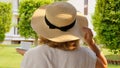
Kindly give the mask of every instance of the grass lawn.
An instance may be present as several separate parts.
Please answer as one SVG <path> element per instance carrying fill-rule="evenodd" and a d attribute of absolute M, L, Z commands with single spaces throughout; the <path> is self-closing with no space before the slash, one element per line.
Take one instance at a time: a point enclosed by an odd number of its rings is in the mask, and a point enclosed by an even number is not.
<path fill-rule="evenodd" d="M 22 56 L 16 52 L 15 47 L 16 46 L 3 46 L 5 47 L 0 47 L 0 68 L 20 68 L 20 64 L 23 56 Z"/>
<path fill-rule="evenodd" d="M 110 64 L 109 63 L 108 68 L 120 68 L 120 65 L 114 65 Z"/>
<path fill-rule="evenodd" d="M 0 68 L 20 68 L 21 61 L 23 57 L 23 56 L 17 53 L 15 49 L 16 45 L 15 45 L 1 46 L 0 44 Z M 110 64 L 109 63 L 108 68 L 120 68 L 120 65 L 114 65 Z M 103 49 L 102 51 L 103 51 L 105 55 L 111 55 L 112 54 L 110 51 L 109 53 L 107 49 Z"/>
<path fill-rule="evenodd" d="M 106 57 L 107 59 L 112 60 L 120 60 L 120 55 L 116 54 L 116 55 L 112 53 L 109 49 L 103 48 L 101 50 Z M 114 65 L 110 64 L 109 63 L 108 68 L 120 68 L 120 65 Z"/>
<path fill-rule="evenodd" d="M 120 54 L 113 54 L 109 49 L 103 48 L 102 51 L 106 57 L 107 59 L 112 60 L 120 60 Z"/>

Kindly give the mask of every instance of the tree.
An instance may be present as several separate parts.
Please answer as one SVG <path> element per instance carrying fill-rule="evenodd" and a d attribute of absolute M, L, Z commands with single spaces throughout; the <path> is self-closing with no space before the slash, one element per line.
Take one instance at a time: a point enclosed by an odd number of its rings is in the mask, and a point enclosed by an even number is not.
<path fill-rule="evenodd" d="M 95 30 L 97 35 L 96 35 L 95 39 L 96 37 L 97 42 L 101 44 L 106 45 L 106 47 L 112 50 L 113 51 L 115 52 L 113 53 L 118 53 L 118 52 L 120 49 L 120 0 L 97 0 L 96 6 L 95 8 L 95 12 L 92 18 L 94 29 Z"/>
<path fill-rule="evenodd" d="M 5 33 L 8 32 L 9 32 L 11 26 L 9 25 L 11 25 L 12 11 L 11 7 L 12 7 L 10 3 L 0 2 L 0 41 L 3 41 L 5 37 Z"/>
<path fill-rule="evenodd" d="M 19 11 L 19 16 L 20 20 L 18 26 L 20 35 L 26 38 L 35 38 L 36 42 L 35 40 L 36 43 L 34 44 L 37 45 L 38 36 L 37 35 L 33 30 L 30 24 L 31 20 L 31 18 L 33 14 L 34 11 L 41 6 L 54 2 L 51 0 L 43 0 L 45 1 L 41 0 L 23 0 L 20 2 Z"/>

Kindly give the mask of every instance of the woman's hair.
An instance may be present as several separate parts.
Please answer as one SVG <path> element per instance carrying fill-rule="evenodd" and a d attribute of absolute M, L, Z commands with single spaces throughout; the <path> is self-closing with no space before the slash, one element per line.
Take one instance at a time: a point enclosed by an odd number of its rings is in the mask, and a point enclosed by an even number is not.
<path fill-rule="evenodd" d="M 57 42 L 51 41 L 45 38 L 41 37 L 40 38 L 40 43 L 42 44 L 46 44 L 51 47 L 60 49 L 68 51 L 71 51 L 77 49 L 77 48 L 79 45 L 79 40 L 70 41 L 66 42 Z"/>

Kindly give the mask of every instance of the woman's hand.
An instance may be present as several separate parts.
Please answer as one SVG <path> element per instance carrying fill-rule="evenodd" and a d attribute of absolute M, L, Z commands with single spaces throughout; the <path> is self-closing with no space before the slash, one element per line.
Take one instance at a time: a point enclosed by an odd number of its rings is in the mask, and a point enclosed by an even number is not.
<path fill-rule="evenodd" d="M 84 40 L 88 45 L 92 45 L 94 43 L 93 38 L 93 34 L 91 30 L 92 29 L 90 29 L 87 27 L 83 27 L 83 29 L 82 29 L 84 33 Z"/>

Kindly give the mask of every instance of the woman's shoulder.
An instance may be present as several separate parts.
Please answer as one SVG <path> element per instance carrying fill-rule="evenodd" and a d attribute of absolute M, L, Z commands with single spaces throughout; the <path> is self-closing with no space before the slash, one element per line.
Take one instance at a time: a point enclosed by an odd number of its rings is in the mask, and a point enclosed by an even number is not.
<path fill-rule="evenodd" d="M 90 57 L 96 58 L 96 54 L 88 47 L 86 46 L 83 46 L 79 47 L 79 50 Z"/>
<path fill-rule="evenodd" d="M 32 48 L 28 50 L 25 54 L 34 54 L 47 52 L 50 48 L 49 46 L 45 45 L 39 45 L 37 46 Z"/>
<path fill-rule="evenodd" d="M 88 51 L 92 52 L 92 51 L 89 47 L 85 46 L 81 46 L 80 45 L 79 50 L 86 52 L 90 52 Z"/>

